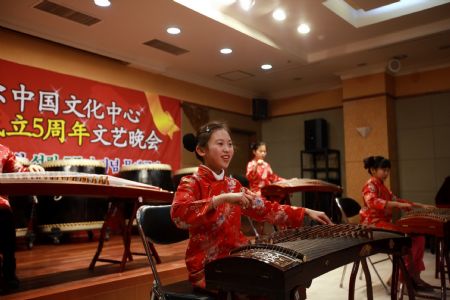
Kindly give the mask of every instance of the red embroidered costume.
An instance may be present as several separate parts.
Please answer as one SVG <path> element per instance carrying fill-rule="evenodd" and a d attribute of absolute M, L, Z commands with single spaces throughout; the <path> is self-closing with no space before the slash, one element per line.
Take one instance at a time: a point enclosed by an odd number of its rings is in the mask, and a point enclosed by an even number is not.
<path fill-rule="evenodd" d="M 264 161 L 262 164 L 258 164 L 256 160 L 252 160 L 248 162 L 246 172 L 246 176 L 249 181 L 250 190 L 260 195 L 261 193 L 261 189 L 265 186 L 270 184 L 284 179 L 273 172 L 269 163 Z M 254 168 L 256 164 L 256 169 Z"/>
<path fill-rule="evenodd" d="M 367 225 L 371 225 L 388 229 L 394 229 L 395 231 L 396 226 L 392 224 L 392 208 L 385 207 L 388 201 L 394 201 L 413 204 L 410 201 L 398 198 L 384 185 L 383 181 L 375 177 L 371 177 L 364 186 L 362 192 L 365 206 L 360 210 L 361 223 Z"/>
<path fill-rule="evenodd" d="M 240 192 L 242 188 L 237 180 L 225 176 L 221 178 L 204 165 L 200 165 L 196 173 L 182 178 L 175 195 L 171 213 L 173 220 L 178 227 L 188 229 L 190 234 L 189 244 L 186 253 L 186 263 L 189 274 L 189 278 L 193 285 L 205 288 L 204 273 L 204 266 L 208 262 L 228 255 L 231 249 L 249 243 L 247 239 L 240 230 L 242 213 L 258 221 L 267 221 L 277 225 L 297 227 L 302 224 L 305 210 L 304 208 L 285 206 L 275 202 L 270 202 L 258 198 L 251 207 L 244 209 L 238 206 L 225 203 L 211 210 L 212 197 L 223 193 Z"/>
<path fill-rule="evenodd" d="M 362 193 L 365 206 L 360 210 L 360 221 L 362 224 L 369 225 L 390 230 L 396 230 L 400 229 L 396 225 L 392 224 L 392 208 L 387 207 L 386 204 L 390 201 L 394 201 L 413 204 L 412 202 L 407 200 L 398 198 L 384 185 L 383 181 L 375 177 L 371 177 L 366 183 L 362 189 Z M 412 245 L 411 252 L 415 268 L 418 272 L 425 270 L 425 266 L 423 261 L 425 242 L 424 236 L 412 236 Z M 408 260 L 405 261 L 408 265 Z"/>

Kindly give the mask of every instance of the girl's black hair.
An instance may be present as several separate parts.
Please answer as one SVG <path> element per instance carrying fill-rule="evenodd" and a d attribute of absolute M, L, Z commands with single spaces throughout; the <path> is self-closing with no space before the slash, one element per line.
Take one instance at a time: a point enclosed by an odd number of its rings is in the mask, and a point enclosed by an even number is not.
<path fill-rule="evenodd" d="M 256 151 L 260 146 L 265 145 L 267 145 L 264 142 L 260 141 L 259 142 L 255 142 L 251 143 L 250 148 L 252 151 Z"/>
<path fill-rule="evenodd" d="M 197 158 L 203 163 L 203 158 L 195 151 L 197 146 L 204 148 L 206 147 L 211 136 L 214 131 L 222 129 L 226 130 L 230 135 L 230 131 L 227 125 L 223 122 L 212 121 L 200 127 L 200 128 L 196 135 L 190 133 L 183 136 L 183 145 L 185 149 L 191 152 L 195 152 Z"/>
<path fill-rule="evenodd" d="M 385 168 L 391 168 L 391 164 L 390 160 L 382 156 L 372 156 L 368 157 L 363 160 L 365 170 L 366 169 L 367 169 L 369 174 L 371 174 L 370 170 L 372 169 L 376 169 L 380 168 L 384 169 Z"/>

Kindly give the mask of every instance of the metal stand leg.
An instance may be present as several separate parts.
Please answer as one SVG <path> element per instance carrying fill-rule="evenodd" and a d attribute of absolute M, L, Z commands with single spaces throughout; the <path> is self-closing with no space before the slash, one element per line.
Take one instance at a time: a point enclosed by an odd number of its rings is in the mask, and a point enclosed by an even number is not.
<path fill-rule="evenodd" d="M 342 274 L 340 282 L 340 288 L 343 288 L 343 283 L 346 272 L 347 265 L 344 265 Z"/>

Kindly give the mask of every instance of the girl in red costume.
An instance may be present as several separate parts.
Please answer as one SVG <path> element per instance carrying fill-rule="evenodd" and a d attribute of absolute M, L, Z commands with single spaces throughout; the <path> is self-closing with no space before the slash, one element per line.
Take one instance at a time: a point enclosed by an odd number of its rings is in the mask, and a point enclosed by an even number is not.
<path fill-rule="evenodd" d="M 0 196 L 0 253 L 2 253 L 2 263 L 1 272 L 3 276 L 3 285 L 0 289 L 15 289 L 19 287 L 19 281 L 16 275 L 15 245 L 16 241 L 15 227 L 13 214 L 8 200 L 4 197 Z M 35 165 L 30 165 L 29 167 L 25 167 L 16 160 L 16 156 L 11 152 L 9 148 L 0 144 L 0 173 L 27 172 L 39 172 L 44 170 L 41 166 Z"/>
<path fill-rule="evenodd" d="M 184 147 L 195 154 L 202 163 L 196 173 L 182 178 L 177 190 L 172 206 L 171 215 L 173 220 L 178 227 L 190 230 L 190 238 L 186 254 L 186 263 L 189 274 L 189 278 L 194 287 L 205 288 L 204 267 L 208 262 L 228 255 L 231 249 L 248 244 L 248 240 L 240 230 L 242 213 L 258 221 L 267 221 L 276 225 L 301 226 L 305 214 L 322 224 L 328 224 L 332 223 L 324 213 L 304 208 L 289 206 L 263 200 L 255 193 L 245 188 L 235 179 L 225 176 L 225 171 L 229 165 L 234 153 L 234 150 L 228 127 L 224 123 L 212 122 L 201 127 L 197 135 L 189 134 L 184 136 L 183 141 Z"/>
<path fill-rule="evenodd" d="M 273 172 L 271 167 L 268 162 L 264 160 L 267 154 L 266 143 L 261 142 L 251 144 L 251 149 L 253 153 L 254 157 L 247 165 L 246 174 L 249 184 L 250 190 L 260 196 L 261 196 L 261 189 L 265 186 L 270 184 L 284 179 Z"/>
<path fill-rule="evenodd" d="M 413 207 L 432 208 L 435 206 L 421 204 L 398 198 L 384 185 L 384 181 L 386 180 L 390 173 L 391 164 L 389 160 L 381 156 L 372 156 L 364 159 L 364 168 L 367 169 L 371 177 L 366 183 L 362 190 L 364 205 L 360 212 L 361 223 L 390 230 L 396 230 L 400 229 L 396 225 L 392 224 L 392 209 L 397 208 L 403 210 L 407 210 Z M 411 262 L 407 260 L 405 262 L 416 289 L 429 290 L 431 287 L 420 278 L 420 272 L 426 269 L 423 261 L 425 242 L 424 236 L 412 236 L 411 258 Z"/>
<path fill-rule="evenodd" d="M 266 200 L 261 194 L 261 189 L 267 185 L 268 185 L 285 179 L 274 173 L 269 163 L 264 160 L 267 154 L 267 150 L 265 142 L 258 142 L 256 143 L 252 143 L 250 147 L 253 153 L 254 157 L 251 161 L 248 162 L 246 170 L 246 177 L 249 182 L 249 187 L 251 191 L 255 193 L 259 196 Z M 253 222 L 257 230 L 260 235 L 264 234 L 264 223 L 260 222 Z M 289 201 L 284 201 L 286 198 L 289 199 L 289 195 L 285 195 L 284 197 L 270 199 L 270 200 L 277 201 L 284 204 L 290 204 Z"/>

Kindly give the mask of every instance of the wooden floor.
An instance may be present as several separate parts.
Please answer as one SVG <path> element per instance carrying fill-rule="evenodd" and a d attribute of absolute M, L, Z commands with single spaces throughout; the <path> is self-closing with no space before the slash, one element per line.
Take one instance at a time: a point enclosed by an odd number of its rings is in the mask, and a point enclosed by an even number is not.
<path fill-rule="evenodd" d="M 94 270 L 89 272 L 88 267 L 97 248 L 97 239 L 90 241 L 85 237 L 72 238 L 68 241 L 62 240 L 60 244 L 44 243 L 36 243 L 30 250 L 20 243 L 16 254 L 17 264 L 17 275 L 21 282 L 20 289 L 12 293 L 1 295 L 1 299 L 93 299 L 98 300 L 121 299 L 148 299 L 152 280 L 150 268 L 145 256 L 133 255 L 134 260 L 126 264 L 125 272 L 120 272 L 118 264 L 98 262 Z M 186 241 L 170 246 L 156 246 L 162 261 L 158 268 L 159 273 L 163 281 L 169 283 L 188 278 L 184 260 L 184 253 L 187 245 Z M 113 259 L 121 259 L 123 250 L 122 241 L 120 235 L 112 235 L 109 241 L 105 242 L 101 257 Z M 133 235 L 131 248 L 132 252 L 144 253 L 142 243 L 137 235 Z"/>

